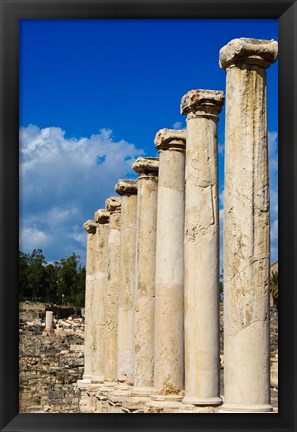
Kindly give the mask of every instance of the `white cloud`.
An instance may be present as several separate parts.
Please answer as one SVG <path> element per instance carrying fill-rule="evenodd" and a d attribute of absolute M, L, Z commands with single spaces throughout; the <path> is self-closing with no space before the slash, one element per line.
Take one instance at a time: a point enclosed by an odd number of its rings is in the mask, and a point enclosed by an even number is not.
<path fill-rule="evenodd" d="M 276 261 L 278 260 L 278 248 L 273 246 L 271 248 L 270 263 L 272 264 Z"/>
<path fill-rule="evenodd" d="M 268 132 L 268 141 L 269 163 L 270 186 L 272 189 L 272 187 L 277 188 L 278 163 L 278 136 L 277 132 Z"/>
<path fill-rule="evenodd" d="M 224 144 L 219 143 L 218 146 L 218 153 L 223 155 L 224 153 Z"/>
<path fill-rule="evenodd" d="M 115 140 L 110 129 L 101 129 L 98 133 L 89 137 L 75 138 L 65 138 L 65 133 L 60 127 L 49 127 L 42 129 L 35 125 L 20 128 L 20 248 L 24 251 L 30 251 L 34 248 L 42 248 L 47 260 L 53 260 L 70 255 L 74 252 L 81 255 L 82 263 L 85 259 L 85 243 L 86 235 L 82 225 L 87 219 L 92 219 L 95 211 L 105 206 L 105 199 L 109 196 L 115 194 L 114 186 L 119 178 L 132 177 L 136 175 L 130 166 L 138 156 L 144 154 L 143 150 L 124 140 Z"/>
<path fill-rule="evenodd" d="M 269 168 L 270 190 L 270 209 L 271 231 L 271 261 L 272 263 L 277 260 L 278 242 L 278 136 L 277 132 L 268 132 L 268 139 L 269 161 Z"/>
<path fill-rule="evenodd" d="M 278 219 L 277 219 L 273 221 L 271 225 L 271 240 L 273 243 L 273 241 L 278 239 Z"/>
<path fill-rule="evenodd" d="M 98 133 L 89 137 L 75 138 L 65 138 L 65 133 L 60 127 L 50 127 L 41 129 L 33 124 L 20 129 L 20 190 L 21 194 L 20 207 L 20 248 L 24 251 L 30 251 L 34 248 L 42 248 L 47 260 L 53 261 L 74 252 L 81 256 L 83 263 L 85 259 L 86 234 L 82 226 L 86 219 L 92 219 L 95 211 L 99 208 L 103 208 L 107 197 L 115 194 L 113 187 L 119 178 L 131 177 L 136 176 L 131 167 L 132 162 L 140 155 L 144 154 L 143 150 L 124 140 L 115 140 L 111 130 L 103 129 Z M 268 132 L 269 152 L 271 228 L 271 257 L 276 260 L 277 255 L 278 233 L 277 227 L 278 221 L 278 204 L 277 175 L 278 167 L 277 132 Z M 220 248 L 222 253 L 223 237 L 223 211 L 224 191 L 222 187 L 219 194 L 220 210 Z M 183 122 L 176 122 L 172 127 L 179 128 L 183 127 Z"/>
<path fill-rule="evenodd" d="M 185 129 L 184 124 L 183 122 L 178 121 L 176 122 L 172 125 L 173 130 L 174 129 L 178 129 L 176 130 L 181 129 Z"/>
<path fill-rule="evenodd" d="M 222 190 L 219 192 L 219 203 L 220 207 L 223 207 L 224 205 L 224 189 L 220 189 Z"/>
<path fill-rule="evenodd" d="M 27 227 L 29 228 L 24 228 L 22 235 L 23 242 L 27 245 L 27 249 L 31 250 L 45 247 L 48 243 L 49 239 L 47 235 L 42 231 L 39 229 L 35 227 Z"/>

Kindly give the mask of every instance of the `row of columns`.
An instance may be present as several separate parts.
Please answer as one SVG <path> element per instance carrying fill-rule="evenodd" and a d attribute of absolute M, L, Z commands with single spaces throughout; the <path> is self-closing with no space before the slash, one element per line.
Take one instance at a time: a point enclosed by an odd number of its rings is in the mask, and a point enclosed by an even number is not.
<path fill-rule="evenodd" d="M 181 113 L 187 116 L 187 131 L 163 129 L 156 134 L 155 143 L 160 158 L 138 158 L 132 167 L 139 175 L 138 180 L 119 180 L 115 188 L 120 197 L 111 197 L 106 202 L 106 208 L 95 213 L 94 221 L 89 221 L 84 225 L 88 233 L 87 252 L 85 360 L 84 382 L 100 382 L 115 387 L 117 382 L 132 386 L 131 396 L 174 398 L 186 404 L 201 405 L 220 405 L 219 316 L 219 248 L 218 164 L 217 121 L 225 99 L 223 91 L 191 90 L 181 100 Z M 265 69 L 277 59 L 277 42 L 242 38 L 233 40 L 220 51 L 220 64 L 227 72 L 226 99 L 224 235 L 224 381 L 225 395 L 221 412 L 271 412 L 269 373 L 269 205 Z"/>

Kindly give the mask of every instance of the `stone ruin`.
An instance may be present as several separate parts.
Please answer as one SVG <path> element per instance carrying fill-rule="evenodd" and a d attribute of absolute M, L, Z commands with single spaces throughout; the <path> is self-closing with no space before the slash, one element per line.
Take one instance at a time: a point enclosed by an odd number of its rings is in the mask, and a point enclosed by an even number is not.
<path fill-rule="evenodd" d="M 53 318 L 53 311 L 45 310 L 51 305 L 43 304 L 31 304 L 20 303 L 19 338 L 19 411 L 25 413 L 74 413 L 79 412 L 79 406 L 80 392 L 77 385 L 77 381 L 83 378 L 84 363 L 83 355 L 84 349 L 84 319 L 76 313 L 65 318 Z M 63 308 L 53 307 L 57 311 L 56 316 L 62 315 L 72 308 Z"/>
<path fill-rule="evenodd" d="M 243 38 L 232 40 L 220 50 L 220 66 L 226 70 L 225 178 L 224 211 L 224 401 L 220 394 L 219 307 L 219 235 L 217 122 L 225 97 L 222 91 L 193 89 L 182 97 L 180 112 L 188 117 L 186 130 L 161 129 L 156 135 L 155 144 L 160 158 L 139 157 L 132 166 L 139 175 L 137 180 L 119 180 L 114 189 L 120 196 L 106 199 L 106 209 L 99 210 L 83 225 L 88 233 L 85 317 L 85 358 L 83 379 L 77 382 L 81 391 L 80 412 L 112 412 L 135 413 L 141 412 L 186 413 L 193 412 L 260 413 L 273 412 L 270 396 L 269 294 L 270 240 L 266 81 L 266 69 L 277 60 L 277 42 Z"/>

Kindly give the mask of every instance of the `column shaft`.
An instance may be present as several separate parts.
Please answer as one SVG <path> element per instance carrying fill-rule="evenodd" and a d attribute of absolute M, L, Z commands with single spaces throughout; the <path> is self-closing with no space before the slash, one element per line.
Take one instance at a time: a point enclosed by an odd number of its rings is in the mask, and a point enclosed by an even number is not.
<path fill-rule="evenodd" d="M 132 182 L 135 183 L 133 193 L 135 194 L 124 195 L 125 191 L 119 191 L 116 186 L 116 191 L 122 195 L 121 216 L 121 235 L 120 262 L 120 274 L 121 276 L 119 294 L 118 321 L 118 338 L 117 353 L 118 357 L 117 366 L 117 374 L 118 380 L 129 384 L 133 384 L 134 372 L 134 309 L 135 287 L 135 269 L 136 235 L 137 194 L 137 181 L 125 181 L 121 180 L 117 185 L 121 186 L 121 182 L 127 184 L 131 187 Z"/>
<path fill-rule="evenodd" d="M 241 60 L 239 64 L 231 63 L 227 68 L 226 102 L 225 180 L 224 203 L 224 363 L 225 393 L 223 411 L 239 412 L 264 412 L 273 410 L 270 404 L 270 383 L 269 296 L 270 234 L 267 129 L 266 96 L 266 71 L 267 63 L 259 61 L 261 51 L 256 64 L 247 58 Z M 273 47 L 273 41 L 255 41 L 251 48 L 257 51 L 259 44 L 265 42 L 265 48 Z M 250 40 L 238 39 L 241 44 L 248 47 Z M 236 39 L 221 50 L 221 60 L 226 48 L 236 41 Z"/>
<path fill-rule="evenodd" d="M 156 267 L 155 320 L 155 340 L 154 385 L 157 393 L 167 395 L 178 395 L 184 387 L 184 334 L 183 330 L 184 324 L 184 258 L 183 253 L 184 231 L 184 199 L 185 151 L 185 131 L 180 131 L 163 129 L 156 134 L 155 144 L 159 152 L 158 200 L 157 215 Z"/>
<path fill-rule="evenodd" d="M 144 174 L 143 172 L 138 179 L 137 223 L 136 244 L 136 277 L 135 281 L 136 285 L 135 314 L 135 350 L 134 383 L 135 389 L 144 392 L 153 390 L 154 380 L 153 374 L 154 370 L 154 318 L 155 296 L 155 276 L 156 242 L 157 206 L 157 188 L 158 180 L 156 176 Z"/>
<path fill-rule="evenodd" d="M 105 210 L 100 210 L 95 213 L 95 220 L 98 224 L 96 232 L 96 246 L 95 277 L 94 288 L 93 311 L 94 315 L 93 315 L 95 334 L 94 333 L 95 341 L 94 366 L 92 381 L 95 382 L 104 382 L 104 371 L 106 358 L 105 351 L 105 306 L 104 302 L 105 298 L 105 293 L 107 286 L 107 267 L 108 241 L 109 227 L 108 223 L 109 217 L 109 213 Z"/>
<path fill-rule="evenodd" d="M 186 179 L 185 220 L 185 242 L 184 246 L 185 258 L 185 395 L 184 402 L 199 405 L 215 405 L 221 403 L 219 388 L 219 233 L 218 200 L 217 147 L 217 115 L 220 111 L 224 100 L 223 92 L 218 92 L 207 90 L 193 90 L 185 95 L 182 102 L 182 113 L 187 113 Z M 209 102 L 204 106 L 205 100 Z"/>
<path fill-rule="evenodd" d="M 105 367 L 104 376 L 106 381 L 115 381 L 117 378 L 117 333 L 118 325 L 117 321 L 118 317 L 118 294 L 120 279 L 120 211 L 112 211 L 107 204 L 107 209 L 111 211 L 109 222 L 108 251 L 108 280 L 105 301 Z"/>
<path fill-rule="evenodd" d="M 96 225 L 94 221 L 89 221 L 84 224 L 85 229 L 88 231 L 87 244 L 86 271 L 86 281 L 85 304 L 85 331 L 84 364 L 84 371 L 83 380 L 91 380 L 93 373 L 94 345 L 94 322 L 93 318 L 94 290 L 94 281 L 95 259 L 96 233 Z"/>
<path fill-rule="evenodd" d="M 46 311 L 46 317 L 45 330 L 49 332 L 49 331 L 53 331 L 53 323 L 54 325 L 53 316 L 53 312 L 51 311 Z"/>

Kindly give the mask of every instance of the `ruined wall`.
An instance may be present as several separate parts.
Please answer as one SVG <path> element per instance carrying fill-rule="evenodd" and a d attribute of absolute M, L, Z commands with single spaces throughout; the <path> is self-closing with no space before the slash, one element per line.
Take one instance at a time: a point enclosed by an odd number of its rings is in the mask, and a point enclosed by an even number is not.
<path fill-rule="evenodd" d="M 56 320 L 54 331 L 49 333 L 44 332 L 44 323 L 38 318 L 31 322 L 20 320 L 19 341 L 19 412 L 59 412 L 68 413 L 79 412 L 79 392 L 76 381 L 82 378 L 84 360 L 83 356 L 84 346 L 84 318 L 74 318 L 70 317 L 66 320 Z"/>

